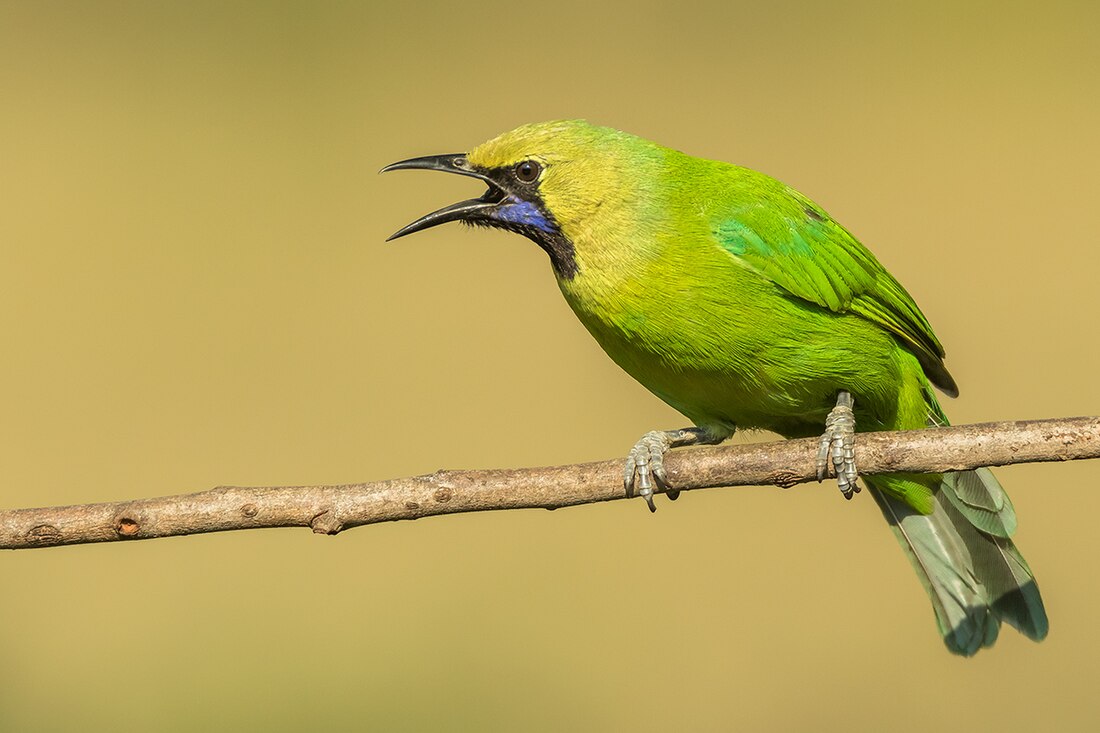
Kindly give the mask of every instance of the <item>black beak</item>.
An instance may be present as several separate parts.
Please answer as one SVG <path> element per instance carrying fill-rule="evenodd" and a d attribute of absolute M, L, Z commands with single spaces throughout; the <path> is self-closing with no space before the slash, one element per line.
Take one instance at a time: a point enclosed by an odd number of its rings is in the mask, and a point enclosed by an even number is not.
<path fill-rule="evenodd" d="M 409 234 L 452 221 L 477 219 L 486 211 L 497 206 L 502 199 L 502 191 L 488 176 L 472 168 L 463 153 L 418 157 L 394 163 L 382 168 L 380 173 L 396 170 L 411 169 L 437 170 L 476 178 L 489 184 L 489 190 L 480 198 L 463 201 L 443 208 L 428 214 L 402 228 L 389 237 L 386 241 L 391 241 Z"/>

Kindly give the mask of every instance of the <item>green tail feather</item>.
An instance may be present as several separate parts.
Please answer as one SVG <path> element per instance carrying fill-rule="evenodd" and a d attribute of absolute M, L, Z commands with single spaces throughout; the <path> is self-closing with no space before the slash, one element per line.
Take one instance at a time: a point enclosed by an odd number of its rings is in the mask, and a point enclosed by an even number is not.
<path fill-rule="evenodd" d="M 1017 524 L 1015 512 L 1010 499 L 990 470 L 984 467 L 977 470 L 945 474 L 942 479 L 952 490 L 944 493 L 955 508 L 961 513 L 977 528 L 988 534 L 1003 538 L 1011 537 L 1015 532 Z"/>
<path fill-rule="evenodd" d="M 1037 642 L 1047 635 L 1048 621 L 1035 578 L 1009 537 L 1017 524 L 1011 502 L 989 470 L 945 474 L 932 498 L 932 512 L 924 514 L 897 497 L 909 495 L 910 489 L 898 483 L 911 483 L 908 478 L 885 475 L 866 478 L 872 493 L 921 580 L 931 600 L 941 634 L 950 652 L 968 656 L 995 642 L 1002 620 Z"/>

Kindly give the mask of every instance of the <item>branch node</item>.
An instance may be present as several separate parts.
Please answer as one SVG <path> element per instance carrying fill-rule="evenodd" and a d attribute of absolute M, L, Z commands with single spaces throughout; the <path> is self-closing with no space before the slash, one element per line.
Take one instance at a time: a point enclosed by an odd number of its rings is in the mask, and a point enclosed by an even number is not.
<path fill-rule="evenodd" d="M 36 544 L 45 544 L 43 545 L 57 544 L 61 538 L 61 532 L 59 528 L 50 524 L 41 524 L 33 527 L 27 531 L 26 536 L 29 543 Z"/>
<path fill-rule="evenodd" d="M 118 535 L 123 538 L 131 538 L 137 535 L 140 530 L 140 525 L 135 519 L 128 517 L 121 517 L 116 523 L 115 530 Z"/>
<path fill-rule="evenodd" d="M 313 533 L 320 534 L 335 535 L 343 529 L 343 525 L 338 519 L 333 511 L 326 509 L 314 515 L 309 523 Z"/>

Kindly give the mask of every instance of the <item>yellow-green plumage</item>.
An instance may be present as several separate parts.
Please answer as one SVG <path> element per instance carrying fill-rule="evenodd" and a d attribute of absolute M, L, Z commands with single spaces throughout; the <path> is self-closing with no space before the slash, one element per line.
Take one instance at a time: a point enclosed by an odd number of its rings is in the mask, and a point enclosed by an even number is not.
<path fill-rule="evenodd" d="M 714 436 L 727 437 L 737 428 L 764 428 L 792 438 L 818 435 L 841 387 L 854 394 L 861 430 L 924 428 L 929 414 L 927 381 L 914 353 L 900 344 L 897 332 L 912 334 L 905 342 L 919 344 L 944 375 L 941 347 L 910 297 L 862 246 L 811 202 L 780 182 L 746 168 L 694 158 L 606 128 L 568 122 L 522 127 L 470 152 L 472 164 L 492 169 L 540 153 L 546 168 L 540 190 L 547 207 L 576 251 L 577 275 L 558 282 L 570 306 L 608 354 L 629 374 Z M 911 482 L 897 486 L 918 510 L 931 511 L 930 490 Z"/>
<path fill-rule="evenodd" d="M 716 440 L 743 428 L 763 428 L 794 438 L 819 435 L 841 389 L 853 395 L 859 430 L 909 429 L 947 423 L 931 389 L 933 384 L 953 397 L 957 388 L 943 364 L 943 349 L 911 297 L 862 245 L 809 199 L 770 177 L 738 166 L 695 158 L 615 130 L 573 121 L 527 125 L 473 149 L 452 171 L 484 178 L 492 187 L 469 222 L 518 230 L 550 252 L 561 290 L 577 316 L 617 364 Z M 1002 619 L 1037 639 L 1046 635 L 1046 619 L 1034 580 L 1008 538 L 1016 524 L 1011 505 L 989 471 L 948 476 L 880 476 L 867 481 L 930 593 L 948 648 L 967 655 L 992 642 Z M 523 182 L 519 164 L 535 167 L 538 180 Z M 409 231 L 456 217 L 412 224 Z"/>

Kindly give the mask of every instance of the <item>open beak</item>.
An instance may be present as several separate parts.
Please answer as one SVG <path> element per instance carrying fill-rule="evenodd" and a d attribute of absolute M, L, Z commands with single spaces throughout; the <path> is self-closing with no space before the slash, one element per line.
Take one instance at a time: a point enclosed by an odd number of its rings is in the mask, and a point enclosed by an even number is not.
<path fill-rule="evenodd" d="M 418 157 L 394 163 L 381 169 L 381 173 L 394 170 L 415 169 L 435 170 L 459 174 L 479 179 L 488 184 L 489 188 L 482 197 L 459 202 L 425 215 L 397 231 L 386 240 L 389 241 L 451 221 L 485 219 L 486 212 L 498 206 L 504 197 L 504 192 L 486 175 L 472 168 L 468 162 L 464 153 L 455 154 Z"/>

